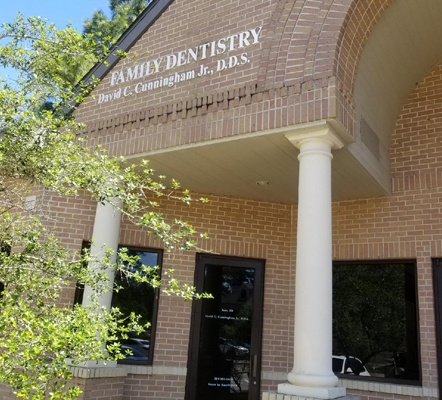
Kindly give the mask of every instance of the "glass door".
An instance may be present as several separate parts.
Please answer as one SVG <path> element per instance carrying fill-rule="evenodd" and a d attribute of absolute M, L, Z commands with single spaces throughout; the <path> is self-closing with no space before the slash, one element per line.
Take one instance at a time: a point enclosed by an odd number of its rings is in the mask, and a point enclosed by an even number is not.
<path fill-rule="evenodd" d="M 196 285 L 198 291 L 211 293 L 214 298 L 194 302 L 193 307 L 188 375 L 186 394 L 186 400 L 208 399 L 213 400 L 257 400 L 260 396 L 260 374 L 264 264 L 263 260 L 237 258 L 198 254 L 197 258 L 196 273 Z"/>

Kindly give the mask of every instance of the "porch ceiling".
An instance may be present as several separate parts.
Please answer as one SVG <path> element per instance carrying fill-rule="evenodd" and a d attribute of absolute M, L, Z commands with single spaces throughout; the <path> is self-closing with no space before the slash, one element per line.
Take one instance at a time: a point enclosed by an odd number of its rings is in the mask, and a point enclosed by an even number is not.
<path fill-rule="evenodd" d="M 385 147 L 389 147 L 396 120 L 404 103 L 414 88 L 428 73 L 433 67 L 442 61 L 442 0 L 395 0 L 388 8 L 372 31 L 364 49 L 359 62 L 354 94 L 357 114 L 365 119 L 374 130 Z"/>
<path fill-rule="evenodd" d="M 183 186 L 194 192 L 238 197 L 262 201 L 290 204 L 297 202 L 298 173 L 298 163 L 297 156 L 299 152 L 286 138 L 282 132 L 252 137 L 244 137 L 234 140 L 218 141 L 147 154 L 144 158 L 149 159 L 151 167 L 159 174 L 178 180 Z M 350 153 L 343 149 L 334 152 L 334 158 L 332 162 L 332 192 L 333 200 L 341 200 L 374 197 L 386 194 L 353 157 Z M 256 182 L 269 182 L 261 186 Z"/>

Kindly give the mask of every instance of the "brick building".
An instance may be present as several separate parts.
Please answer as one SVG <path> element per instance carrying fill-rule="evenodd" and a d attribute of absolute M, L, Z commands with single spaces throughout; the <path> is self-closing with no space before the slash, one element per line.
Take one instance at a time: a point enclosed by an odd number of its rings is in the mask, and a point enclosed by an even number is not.
<path fill-rule="evenodd" d="M 190 207 L 169 200 L 163 211 L 170 216 L 178 215 L 210 235 L 206 246 L 215 253 L 162 252 L 162 243 L 138 231 L 106 206 L 98 207 L 89 199 L 44 198 L 60 222 L 59 237 L 75 250 L 91 239 L 125 246 L 177 272 L 177 277 L 215 294 L 215 300 L 189 303 L 168 296 L 146 296 L 152 325 L 146 353 L 116 367 L 77 367 L 74 378 L 85 388 L 84 399 L 184 399 L 188 400 L 336 398 L 356 394 L 362 399 L 436 400 L 442 383 L 442 310 L 438 301 L 442 293 L 442 37 L 442 3 L 438 0 L 295 0 L 207 1 L 155 0 L 117 44 L 130 54 L 124 61 L 109 57 L 109 65 L 99 65 L 91 72 L 103 80 L 77 112 L 77 119 L 85 124 L 90 145 L 104 144 L 113 155 L 123 155 L 133 161 L 148 157 L 153 168 L 211 199 L 209 204 Z M 65 292 L 67 301 L 74 301 L 74 288 Z"/>

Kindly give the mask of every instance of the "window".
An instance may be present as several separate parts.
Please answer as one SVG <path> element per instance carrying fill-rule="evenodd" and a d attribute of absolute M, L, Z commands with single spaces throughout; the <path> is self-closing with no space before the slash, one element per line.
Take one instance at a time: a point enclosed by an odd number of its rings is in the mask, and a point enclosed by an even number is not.
<path fill-rule="evenodd" d="M 145 323 L 150 322 L 150 327 L 142 335 L 131 334 L 128 339 L 124 339 L 120 340 L 122 351 L 130 350 L 132 354 L 127 356 L 124 360 L 119 360 L 118 363 L 129 364 L 152 364 L 153 356 L 155 332 L 158 297 L 158 290 L 146 283 L 141 283 L 117 273 L 115 277 L 115 285 L 123 288 L 123 289 L 113 293 L 111 306 L 119 308 L 123 315 L 128 316 L 132 311 L 141 316 L 141 323 Z M 138 265 L 158 266 L 161 267 L 162 257 L 162 250 L 156 250 L 129 247 L 125 247 L 129 256 L 139 256 Z M 82 303 L 83 287 L 77 287 L 74 303 Z"/>
<path fill-rule="evenodd" d="M 0 242 L 0 259 L 1 257 L 2 256 L 9 257 L 11 253 L 11 246 L 3 242 Z M 5 285 L 4 282 L 0 281 L 0 299 L 4 298 L 3 297 L 3 293 L 5 289 Z"/>
<path fill-rule="evenodd" d="M 127 317 L 132 311 L 141 316 L 141 323 L 145 323 L 150 322 L 151 324 L 147 331 L 140 335 L 132 335 L 127 339 L 121 341 L 122 350 L 130 349 L 133 355 L 128 355 L 121 363 L 138 364 L 151 364 L 153 357 L 154 338 L 158 291 L 151 286 L 145 283 L 136 282 L 117 273 L 115 277 L 115 284 L 124 288 L 124 289 L 114 293 L 112 299 L 112 307 L 118 307 Z M 162 253 L 158 250 L 136 249 L 128 247 L 128 255 L 139 257 L 139 265 L 155 266 L 160 265 Z"/>
<path fill-rule="evenodd" d="M 333 364 L 335 373 L 364 379 L 381 380 L 411 384 L 420 382 L 418 343 L 416 286 L 416 270 L 415 263 L 411 261 L 397 262 L 335 262 L 333 270 Z"/>

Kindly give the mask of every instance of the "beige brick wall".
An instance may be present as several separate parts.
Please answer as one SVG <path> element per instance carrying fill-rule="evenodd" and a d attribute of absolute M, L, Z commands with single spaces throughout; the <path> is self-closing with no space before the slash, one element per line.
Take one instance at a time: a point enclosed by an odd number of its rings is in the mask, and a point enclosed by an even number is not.
<path fill-rule="evenodd" d="M 170 54 L 231 35 L 236 34 L 244 30 L 262 26 L 269 17 L 277 2 L 260 0 L 246 3 L 235 0 L 224 0 L 220 1 L 208 0 L 203 3 L 196 1 L 174 1 L 151 28 L 136 44 L 130 51 L 127 59 L 123 59 L 113 70 L 129 66 L 136 60 L 148 60 L 166 56 Z M 187 82 L 182 82 L 174 87 L 161 90 L 153 90 L 131 98 L 131 102 L 119 99 L 111 103 L 103 103 L 97 106 L 97 100 L 92 98 L 87 106 L 81 108 L 82 119 L 90 120 L 99 114 L 101 118 L 112 118 L 117 110 L 119 114 L 128 113 L 151 106 L 158 107 L 181 100 L 193 100 L 203 93 L 211 94 L 235 87 L 245 86 L 248 82 L 256 82 L 259 61 L 261 54 L 261 45 L 253 45 L 246 48 L 250 61 L 249 65 L 245 68 L 232 69 L 230 73 L 216 72 L 212 75 L 207 77 L 199 77 Z M 211 67 L 216 67 L 216 60 L 242 53 L 241 49 L 215 57 L 208 57 L 195 65 L 205 64 Z M 108 75 L 94 92 L 96 96 L 118 86 L 109 87 L 111 77 Z M 170 73 L 183 72 L 195 67 L 194 63 L 171 69 Z M 152 75 L 152 79 L 169 73 Z"/>
<path fill-rule="evenodd" d="M 166 375 L 164 376 L 151 376 L 129 375 L 125 381 L 124 399 L 138 400 L 140 399 L 171 400 L 184 398 L 185 382 L 185 377 L 181 376 Z"/>
<path fill-rule="evenodd" d="M 95 138 L 93 143 L 106 143 L 112 152 L 130 154 L 130 149 L 116 142 L 116 134 L 141 126 L 153 138 L 147 148 L 136 146 L 144 151 L 183 144 L 181 140 L 166 138 L 178 128 L 190 142 L 257 131 L 313 121 L 329 117 L 337 117 L 350 133 L 354 133 L 355 123 L 353 93 L 358 63 L 370 32 L 392 0 L 361 1 L 343 0 L 296 0 L 270 1 L 258 0 L 239 4 L 237 0 L 205 1 L 203 6 L 198 2 L 175 1 L 130 51 L 129 58 L 120 62 L 115 68 L 127 65 L 134 60 L 165 55 L 253 27 L 262 26 L 261 43 L 247 49 L 251 61 L 246 68 L 235 68 L 180 84 L 173 89 L 162 89 L 97 105 L 99 93 L 109 92 L 110 75 L 106 77 L 94 92 L 96 97 L 80 107 L 80 120 L 88 124 L 88 133 Z M 253 115 L 252 119 L 245 118 L 238 128 L 223 124 L 223 119 L 232 117 L 231 109 L 237 110 L 236 115 Z M 207 128 L 213 121 L 220 131 L 207 133 Z M 132 139 L 138 140 L 136 133 Z"/>
<path fill-rule="evenodd" d="M 113 154 L 132 154 L 136 148 L 144 151 L 309 122 L 328 117 L 337 117 L 348 131 L 353 134 L 355 127 L 353 92 L 359 60 L 370 33 L 392 0 L 361 1 L 343 0 L 297 0 L 271 1 L 257 0 L 239 5 L 236 0 L 206 1 L 203 6 L 198 2 L 175 1 L 130 51 L 129 58 L 120 62 L 115 68 L 128 64 L 134 60 L 148 59 L 178 51 L 253 27 L 263 26 L 261 44 L 247 48 L 251 62 L 244 68 L 235 68 L 180 84 L 172 89 L 161 89 L 97 105 L 98 95 L 118 86 L 109 87 L 110 76 L 106 77 L 94 92 L 95 98 L 80 106 L 79 119 L 88 125 L 87 132 L 93 139 L 91 144 L 105 143 Z M 239 122 L 234 127 L 225 121 L 234 119 Z M 150 136 L 148 143 L 141 139 Z M 126 144 L 130 138 L 132 147 Z"/>
<path fill-rule="evenodd" d="M 175 90 L 157 91 L 130 101 L 119 101 L 96 106 L 96 100 L 92 100 L 89 105 L 81 107 L 82 120 L 89 123 L 100 120 L 99 116 L 109 120 L 108 125 L 119 126 L 121 120 L 140 110 L 147 110 L 156 124 L 158 119 L 163 123 L 177 110 L 179 119 L 198 112 L 197 101 L 203 103 L 206 95 L 224 95 L 227 89 L 254 87 L 260 94 L 270 88 L 297 87 L 304 86 L 304 95 L 294 103 L 303 104 L 294 123 L 312 121 L 321 117 L 338 115 L 346 128 L 353 132 L 352 95 L 358 63 L 369 33 L 392 0 L 361 1 L 343 0 L 296 0 L 270 1 L 258 0 L 241 4 L 236 0 L 216 1 L 207 1 L 202 5 L 198 2 L 175 1 L 141 40 L 135 45 L 130 54 L 137 53 L 138 59 L 148 56 L 156 57 L 213 40 L 224 35 L 236 33 L 251 26 L 263 26 L 262 41 L 258 49 L 252 49 L 250 67 L 246 69 L 235 69 L 177 86 Z M 106 77 L 94 93 L 98 95 L 106 91 L 110 77 Z M 311 90 L 319 81 L 328 88 L 323 91 Z M 327 82 L 333 76 L 338 77 L 337 92 L 334 82 Z M 181 101 L 190 103 L 183 114 Z M 211 103 L 210 99 L 200 112 L 206 112 Z M 337 107 L 327 103 L 337 100 Z M 131 58 L 120 63 L 127 64 Z M 164 113 L 163 107 L 170 108 Z M 223 108 L 226 102 L 223 98 Z"/>
<path fill-rule="evenodd" d="M 123 400 L 124 390 L 124 383 L 125 379 L 122 377 L 113 377 L 111 378 L 102 378 L 88 379 L 74 378 L 73 382 L 80 387 L 83 391 L 82 395 L 80 396 L 79 400 Z"/>
<path fill-rule="evenodd" d="M 1 383 L 0 384 L 0 399 L 5 400 L 15 400 L 16 398 L 13 393 L 11 389 L 8 385 Z"/>
<path fill-rule="evenodd" d="M 271 1 L 257 0 L 239 4 L 236 0 L 206 1 L 203 6 L 198 2 L 175 1 L 130 51 L 129 57 L 115 67 L 115 71 L 134 62 L 134 53 L 138 60 L 156 58 L 249 29 L 262 26 L 260 43 L 245 48 L 251 63 L 178 84 L 172 88 L 163 88 L 98 104 L 98 96 L 125 85 L 109 86 L 111 77 L 107 76 L 94 92 L 95 97 L 80 106 L 78 113 L 79 120 L 87 124 L 86 133 L 91 138 L 90 145 L 105 144 L 112 154 L 131 154 L 272 129 L 342 115 L 345 123 L 348 114 L 339 109 L 347 107 L 345 99 L 340 97 L 334 74 L 334 64 L 337 42 L 349 1 L 330 1 L 297 0 Z M 225 56 L 239 54 L 237 50 L 200 62 L 210 66 Z M 189 70 L 189 64 L 172 71 Z"/>

